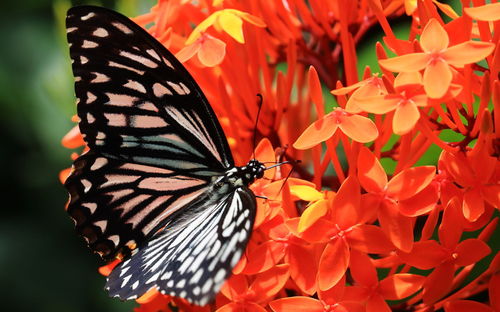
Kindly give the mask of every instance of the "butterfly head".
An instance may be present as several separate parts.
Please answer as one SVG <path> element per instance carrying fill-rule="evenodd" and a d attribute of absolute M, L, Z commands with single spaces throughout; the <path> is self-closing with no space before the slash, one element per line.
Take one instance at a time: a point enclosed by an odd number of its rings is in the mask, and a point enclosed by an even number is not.
<path fill-rule="evenodd" d="M 247 185 L 250 184 L 257 179 L 261 179 L 264 175 L 264 170 L 265 172 L 266 168 L 263 163 L 259 162 L 258 160 L 252 159 L 247 164 L 247 165 L 239 168 L 239 175 L 242 180 L 243 184 Z"/>

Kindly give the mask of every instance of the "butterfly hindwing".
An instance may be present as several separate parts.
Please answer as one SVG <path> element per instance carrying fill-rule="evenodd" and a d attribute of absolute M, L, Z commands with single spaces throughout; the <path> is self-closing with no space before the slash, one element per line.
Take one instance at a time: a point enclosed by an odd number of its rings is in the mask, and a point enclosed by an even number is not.
<path fill-rule="evenodd" d="M 204 305 L 211 301 L 231 272 L 243 253 L 250 235 L 255 215 L 255 197 L 246 186 L 220 198 L 203 199 L 191 207 L 178 218 L 172 218 L 162 231 L 157 234 L 142 247 L 129 259 L 121 263 L 116 267 L 108 278 L 106 287 L 111 295 L 124 299 L 135 299 L 154 287 L 158 288 L 161 292 L 169 295 L 182 297 L 195 304 Z"/>
<path fill-rule="evenodd" d="M 126 162 L 118 159 L 108 158 L 93 151 L 89 151 L 77 159 L 74 164 L 73 172 L 65 184 L 70 193 L 70 202 L 68 206 L 68 212 L 75 221 L 77 232 L 86 238 L 91 249 L 107 259 L 111 259 L 125 247 L 131 247 L 142 242 L 150 233 L 154 233 L 164 224 L 167 217 L 176 211 L 183 208 L 208 190 L 209 178 L 201 179 L 195 175 L 183 175 L 171 170 Z"/>
<path fill-rule="evenodd" d="M 197 171 L 201 176 L 206 168 L 224 170 L 234 165 L 227 141 L 213 111 L 205 97 L 191 76 L 172 54 L 145 31 L 127 18 L 117 13 L 101 8 L 89 6 L 82 6 L 69 9 L 66 23 L 75 83 L 80 130 L 89 148 L 101 151 L 104 155 L 138 163 L 171 169 Z"/>

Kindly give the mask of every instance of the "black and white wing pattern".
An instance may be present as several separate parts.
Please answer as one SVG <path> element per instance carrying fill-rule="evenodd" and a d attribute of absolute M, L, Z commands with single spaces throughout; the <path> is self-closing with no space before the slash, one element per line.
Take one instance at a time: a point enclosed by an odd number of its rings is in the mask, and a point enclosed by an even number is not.
<path fill-rule="evenodd" d="M 119 256 L 125 258 L 108 277 L 107 288 L 110 295 L 125 299 L 138 298 L 154 286 L 164 293 L 182 297 L 193 303 L 205 304 L 211 301 L 243 253 L 252 229 L 256 207 L 255 196 L 247 187 L 254 179 L 263 177 L 264 165 L 253 159 L 245 167 L 235 167 L 226 138 L 209 103 L 192 77 L 174 56 L 144 30 L 124 16 L 106 9 L 92 6 L 83 6 L 69 9 L 67 19 L 67 31 L 74 76 L 80 130 L 90 150 L 74 161 L 73 169 L 65 184 L 71 195 L 67 211 L 75 221 L 77 232 L 86 239 L 90 248 L 107 260 Z"/>
<path fill-rule="evenodd" d="M 255 197 L 246 187 L 219 198 L 201 202 L 193 206 L 180 217 L 171 219 L 162 232 L 150 240 L 129 259 L 120 264 L 110 275 L 106 286 L 111 296 L 116 296 L 123 299 L 132 299 L 154 287 L 158 287 L 162 293 L 189 299 L 193 303 L 199 305 L 205 305 L 213 299 L 230 273 L 241 257 L 249 237 L 254 218 Z"/>

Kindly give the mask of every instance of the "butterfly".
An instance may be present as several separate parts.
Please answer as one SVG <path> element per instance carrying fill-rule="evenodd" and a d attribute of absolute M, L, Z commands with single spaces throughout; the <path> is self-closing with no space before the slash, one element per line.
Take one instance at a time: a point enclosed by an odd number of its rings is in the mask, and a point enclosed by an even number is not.
<path fill-rule="evenodd" d="M 77 233 L 85 239 L 91 249 L 107 260 L 123 258 L 107 278 L 106 288 L 111 296 L 125 300 L 138 298 L 151 289 L 156 287 L 161 293 L 184 298 L 193 304 L 204 305 L 211 302 L 243 254 L 251 233 L 256 212 L 256 197 L 248 187 L 255 179 L 262 178 L 266 167 L 258 160 L 250 160 L 246 166 L 236 167 L 227 140 L 215 114 L 197 83 L 183 66 L 165 47 L 139 26 L 123 15 L 101 7 L 80 6 L 69 9 L 66 20 L 67 34 L 74 77 L 80 131 L 89 149 L 74 161 L 71 173 L 65 183 L 70 195 L 67 211 L 75 223 Z"/>

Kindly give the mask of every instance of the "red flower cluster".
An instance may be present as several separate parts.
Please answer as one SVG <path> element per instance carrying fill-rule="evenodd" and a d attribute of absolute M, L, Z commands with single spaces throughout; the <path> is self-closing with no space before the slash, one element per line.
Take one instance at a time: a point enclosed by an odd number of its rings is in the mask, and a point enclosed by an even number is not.
<path fill-rule="evenodd" d="M 291 169 L 283 167 L 267 171 L 265 177 L 252 185 L 253 192 L 269 199 L 258 199 L 258 211 L 253 233 L 245 254 L 213 304 L 205 307 L 191 306 L 181 299 L 168 297 L 152 291 L 137 300 L 141 305 L 136 311 L 170 311 L 169 306 L 176 306 L 182 311 L 389 311 L 394 310 L 435 311 L 441 308 L 448 312 L 473 311 L 500 311 L 500 256 L 487 245 L 497 226 L 500 203 L 500 80 L 500 2 L 465 9 L 458 15 L 450 7 L 435 0 L 242 1 L 232 0 L 204 1 L 160 0 L 150 12 L 134 19 L 142 27 L 154 23 L 148 30 L 183 62 L 203 89 L 220 119 L 238 164 L 245 164 L 253 152 L 253 130 L 258 108 L 257 92 L 262 94 L 264 101 L 257 129 L 258 138 L 263 137 L 255 152 L 259 161 L 302 160 L 293 170 L 291 178 L 284 180 Z M 377 23 L 383 28 L 386 50 L 379 42 L 375 47 L 382 73 L 374 74 L 368 66 L 358 82 L 356 45 L 368 29 Z M 410 16 L 412 23 L 408 40 L 397 39 L 387 19 L 404 14 Z M 63 141 L 68 148 L 84 144 L 77 131 L 71 131 Z M 332 90 L 337 106 L 325 105 L 322 87 Z M 478 302 L 471 298 L 480 293 L 490 293 Z M 476 264 L 486 257 L 488 263 L 481 269 Z M 452 21 L 444 24 L 441 13 Z M 386 49 L 397 55 L 387 58 Z"/>

